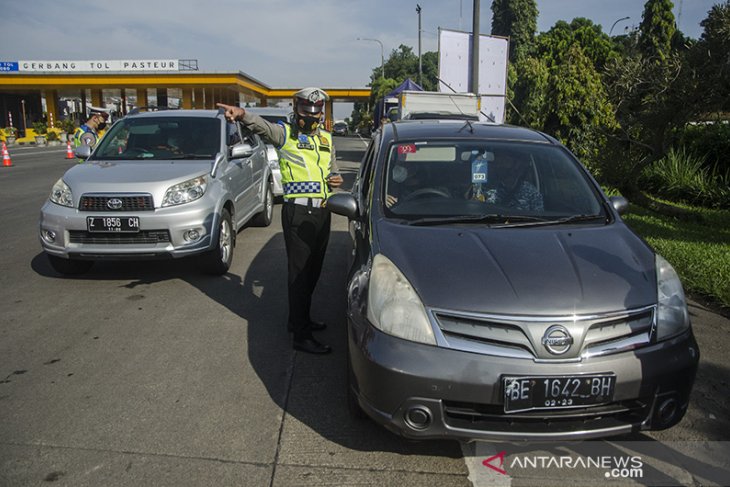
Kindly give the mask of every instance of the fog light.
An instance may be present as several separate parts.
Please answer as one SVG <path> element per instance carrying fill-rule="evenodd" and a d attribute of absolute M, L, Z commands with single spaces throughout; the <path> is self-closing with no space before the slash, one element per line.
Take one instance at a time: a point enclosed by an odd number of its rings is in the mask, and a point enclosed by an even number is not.
<path fill-rule="evenodd" d="M 410 427 L 414 429 L 421 430 L 425 429 L 429 427 L 431 423 L 431 415 L 430 410 L 424 407 L 419 407 L 410 408 L 407 412 L 405 418 L 407 423 Z"/>
<path fill-rule="evenodd" d="M 42 237 L 46 242 L 50 243 L 54 243 L 56 239 L 56 235 L 54 231 L 50 230 L 42 230 L 41 233 Z"/>
<path fill-rule="evenodd" d="M 189 230 L 184 233 L 184 238 L 186 241 L 190 241 L 192 242 L 196 241 L 200 239 L 200 234 L 198 230 Z"/>
<path fill-rule="evenodd" d="M 665 426 L 671 423 L 675 418 L 677 414 L 678 410 L 678 404 L 675 398 L 670 398 L 663 401 L 659 406 L 656 413 L 655 417 L 659 422 L 661 426 Z"/>

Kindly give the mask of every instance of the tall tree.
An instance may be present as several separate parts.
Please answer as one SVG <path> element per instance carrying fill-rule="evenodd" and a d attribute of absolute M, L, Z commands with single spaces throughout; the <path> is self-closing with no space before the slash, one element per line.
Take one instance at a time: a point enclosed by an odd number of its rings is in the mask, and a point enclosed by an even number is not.
<path fill-rule="evenodd" d="M 548 31 L 540 34 L 537 38 L 536 45 L 536 52 L 550 66 L 560 64 L 572 45 L 579 44 L 583 52 L 592 62 L 595 68 L 600 71 L 604 68 L 608 61 L 618 55 L 617 49 L 611 41 L 608 35 L 602 32 L 601 26 L 594 24 L 591 20 L 584 18 L 574 18 L 570 23 L 559 21 Z"/>
<path fill-rule="evenodd" d="M 518 59 L 529 54 L 533 46 L 537 25 L 538 12 L 536 0 L 493 0 L 491 8 L 493 12 L 491 34 L 510 38 L 510 61 L 514 63 Z"/>
<path fill-rule="evenodd" d="M 672 50 L 672 41 L 674 37 L 676 29 L 675 20 L 672 10 L 673 4 L 671 0 L 647 0 L 644 6 L 642 21 L 640 25 L 639 46 L 640 51 L 647 58 L 659 62 L 663 62 L 669 57 Z"/>
<path fill-rule="evenodd" d="M 707 18 L 700 23 L 704 29 L 699 42 L 694 47 L 695 55 L 692 59 L 697 61 L 701 75 L 702 90 L 707 96 L 708 101 L 713 105 L 716 111 L 730 111 L 730 0 L 726 0 L 724 3 L 713 6 L 709 12 Z"/>
<path fill-rule="evenodd" d="M 545 115 L 544 130 L 555 136 L 568 146 L 573 152 L 587 164 L 596 169 L 595 160 L 606 139 L 602 133 L 605 129 L 615 127 L 614 109 L 609 100 L 601 79 L 592 62 L 584 53 L 579 44 L 575 43 L 568 50 L 561 63 L 549 68 L 547 99 L 544 105 Z"/>

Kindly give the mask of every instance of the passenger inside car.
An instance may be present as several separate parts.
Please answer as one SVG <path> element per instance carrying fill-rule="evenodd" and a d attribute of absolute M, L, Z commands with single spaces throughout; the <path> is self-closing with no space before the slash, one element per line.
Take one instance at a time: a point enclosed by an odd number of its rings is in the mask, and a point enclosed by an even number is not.
<path fill-rule="evenodd" d="M 527 155 L 504 150 L 495 154 L 489 153 L 491 157 L 486 157 L 486 153 L 476 153 L 471 165 L 475 168 L 474 161 L 478 163 L 483 160 L 483 171 L 484 183 L 478 182 L 472 168 L 472 183 L 465 196 L 469 199 L 477 200 L 521 210 L 536 211 L 541 212 L 545 209 L 542 195 L 531 179 L 536 179 L 533 163 Z"/>

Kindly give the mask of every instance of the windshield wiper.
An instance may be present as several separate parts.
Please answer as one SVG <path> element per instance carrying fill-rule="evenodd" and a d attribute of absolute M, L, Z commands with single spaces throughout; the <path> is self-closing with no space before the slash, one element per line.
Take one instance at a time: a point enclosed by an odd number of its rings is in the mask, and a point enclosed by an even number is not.
<path fill-rule="evenodd" d="M 606 221 L 606 216 L 599 214 L 593 215 L 574 215 L 562 218 L 556 219 L 535 218 L 534 220 L 511 220 L 518 223 L 505 222 L 504 226 L 517 227 L 539 226 L 556 225 L 589 221 L 594 221 L 600 219 Z"/>
<path fill-rule="evenodd" d="M 185 154 L 176 154 L 172 156 L 165 158 L 168 159 L 213 159 L 214 156 L 211 154 L 197 154 L 187 153 Z"/>
<path fill-rule="evenodd" d="M 459 215 L 443 217 L 426 217 L 413 220 L 405 220 L 408 225 L 434 225 L 460 223 L 475 223 L 492 224 L 496 223 L 507 224 L 511 222 L 527 222 L 531 223 L 538 222 L 545 222 L 543 218 L 528 216 L 492 214 L 483 214 L 479 215 Z"/>

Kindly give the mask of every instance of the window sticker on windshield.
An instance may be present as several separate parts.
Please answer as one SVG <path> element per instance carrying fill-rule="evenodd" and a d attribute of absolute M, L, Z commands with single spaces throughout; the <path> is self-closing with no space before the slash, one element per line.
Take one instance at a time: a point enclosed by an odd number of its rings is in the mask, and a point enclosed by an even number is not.
<path fill-rule="evenodd" d="M 487 183 L 487 173 L 488 169 L 487 160 L 479 156 L 472 162 L 471 172 L 473 184 L 483 183 Z"/>
<path fill-rule="evenodd" d="M 416 153 L 417 149 L 415 144 L 400 144 L 402 145 L 398 145 L 398 154 L 401 154 Z"/>

